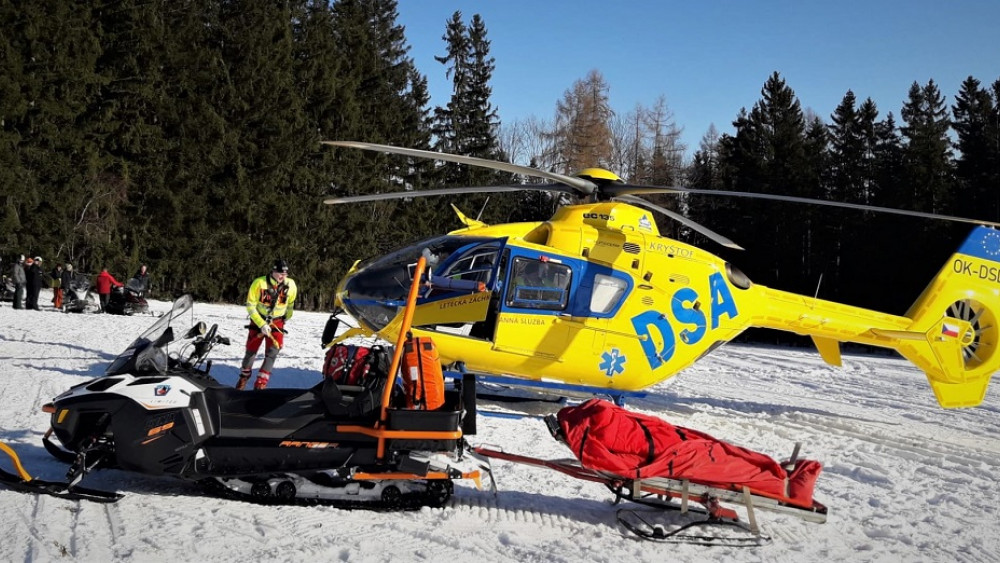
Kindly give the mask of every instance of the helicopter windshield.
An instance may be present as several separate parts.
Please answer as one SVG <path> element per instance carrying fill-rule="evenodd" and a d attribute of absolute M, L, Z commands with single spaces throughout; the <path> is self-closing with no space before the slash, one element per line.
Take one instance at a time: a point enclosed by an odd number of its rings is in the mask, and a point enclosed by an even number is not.
<path fill-rule="evenodd" d="M 140 359 L 150 346 L 164 335 L 173 321 L 192 309 L 193 302 L 190 295 L 183 295 L 175 301 L 170 311 L 162 316 L 126 348 L 109 366 L 105 371 L 105 375 L 116 375 L 128 372 L 136 367 Z M 164 370 L 166 361 L 164 356 L 163 361 Z M 148 360 L 155 360 L 153 357 Z"/>
<path fill-rule="evenodd" d="M 474 237 L 451 235 L 445 235 L 415 243 L 384 256 L 367 262 L 361 267 L 345 282 L 342 303 L 351 315 L 376 331 L 381 330 L 393 319 L 404 304 L 410 287 L 416 263 L 422 255 L 426 260 L 431 280 L 450 280 L 457 287 L 459 282 L 479 282 L 488 287 L 494 284 L 499 261 L 498 256 L 505 243 L 505 238 Z M 436 290 L 428 297 L 432 299 L 449 289 Z"/>

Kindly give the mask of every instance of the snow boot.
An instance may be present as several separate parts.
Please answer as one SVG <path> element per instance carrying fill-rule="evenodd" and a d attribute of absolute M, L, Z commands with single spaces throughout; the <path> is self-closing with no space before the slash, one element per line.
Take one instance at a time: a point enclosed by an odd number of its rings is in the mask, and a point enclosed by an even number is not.
<path fill-rule="evenodd" d="M 239 378 L 235 386 L 235 390 L 244 390 L 251 376 L 251 370 L 247 369 L 245 370 L 241 370 Z"/>
<path fill-rule="evenodd" d="M 269 373 L 262 370 L 260 370 L 254 383 L 254 390 L 262 390 L 266 388 L 268 384 L 270 375 Z"/>

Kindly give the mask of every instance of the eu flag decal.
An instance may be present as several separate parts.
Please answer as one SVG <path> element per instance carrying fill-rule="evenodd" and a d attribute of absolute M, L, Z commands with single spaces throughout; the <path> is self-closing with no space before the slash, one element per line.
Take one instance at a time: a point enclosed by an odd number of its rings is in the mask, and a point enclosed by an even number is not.
<path fill-rule="evenodd" d="M 975 228 L 959 249 L 959 253 L 983 259 L 1000 262 L 1000 231 L 984 226 L 980 226 Z"/>

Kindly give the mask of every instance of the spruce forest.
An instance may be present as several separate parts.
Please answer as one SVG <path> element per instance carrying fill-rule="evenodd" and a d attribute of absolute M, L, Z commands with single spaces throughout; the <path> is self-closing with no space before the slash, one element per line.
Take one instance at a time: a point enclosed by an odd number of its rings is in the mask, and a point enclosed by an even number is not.
<path fill-rule="evenodd" d="M 900 85 L 902 108 L 882 108 L 848 90 L 831 116 L 807 113 L 778 71 L 762 78 L 761 98 L 750 108 L 733 108 L 732 133 L 706 132 L 699 146 L 688 154 L 664 98 L 626 114 L 611 111 L 609 86 L 597 70 L 568 87 L 549 120 L 531 118 L 502 122 L 490 99 L 490 80 L 496 65 L 527 63 L 492 59 L 486 21 L 458 13 L 442 24 L 439 68 L 416 69 L 393 0 L 286 0 L 282 2 L 159 0 L 0 0 L 0 251 L 5 275 L 16 255 L 44 256 L 47 266 L 70 261 L 78 271 L 97 273 L 103 266 L 123 280 L 143 263 L 150 267 L 154 299 L 190 292 L 199 300 L 241 302 L 252 278 L 266 273 L 276 256 L 287 260 L 300 289 L 299 308 L 329 310 L 336 284 L 353 262 L 461 226 L 448 203 L 489 223 L 547 219 L 561 202 L 537 192 L 407 200 L 339 206 L 323 205 L 324 196 L 532 181 L 486 170 L 322 146 L 321 140 L 356 140 L 505 160 L 569 175 L 589 165 L 607 168 L 634 183 L 778 194 L 1000 221 L 1000 79 L 971 77 L 947 88 L 958 92 L 950 106 L 935 81 Z M 971 228 L 965 224 L 743 198 L 656 196 L 652 201 L 678 211 L 743 245 L 747 251 L 728 251 L 658 216 L 662 233 L 700 246 L 737 264 L 754 282 L 901 315 Z M 427 73 L 445 74 L 454 86 L 444 106 L 430 107 Z"/>

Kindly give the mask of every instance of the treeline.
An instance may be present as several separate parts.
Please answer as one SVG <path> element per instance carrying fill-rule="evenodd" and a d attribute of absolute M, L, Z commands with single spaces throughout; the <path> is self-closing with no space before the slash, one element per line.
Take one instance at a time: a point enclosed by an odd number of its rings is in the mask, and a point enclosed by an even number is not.
<path fill-rule="evenodd" d="M 415 66 L 393 0 L 288 0 L 281 2 L 155 0 L 119 1 L 0 0 L 0 237 L 4 259 L 23 253 L 74 264 L 78 271 L 110 270 L 122 276 L 147 263 L 160 296 L 188 292 L 203 300 L 240 301 L 249 282 L 279 256 L 289 261 L 305 307 L 328 308 L 337 282 L 353 261 L 459 226 L 447 202 L 489 222 L 545 219 L 560 202 L 539 193 L 417 199 L 349 206 L 323 206 L 325 196 L 532 181 L 480 169 L 322 146 L 325 139 L 360 140 L 506 160 L 564 173 L 595 165 L 610 168 L 631 182 L 784 194 L 998 219 L 997 83 L 988 91 L 970 77 L 953 108 L 946 108 L 936 84 L 913 85 L 897 126 L 891 113 L 882 118 L 870 99 L 858 104 L 850 92 L 827 123 L 806 114 L 777 73 L 767 80 L 759 103 L 735 117 L 735 135 L 708 133 L 690 163 L 665 100 L 624 113 L 611 111 L 607 84 L 596 70 L 567 90 L 551 122 L 530 118 L 502 123 L 490 100 L 493 67 L 485 21 L 457 13 L 443 25 L 441 68 L 454 87 L 446 104 L 430 108 L 426 77 Z M 656 199 L 743 244 L 749 251 L 730 257 L 758 282 L 812 294 L 822 274 L 821 296 L 892 309 L 912 299 L 968 227 L 851 212 L 727 198 Z M 698 242 L 698 237 L 661 222 L 664 232 Z M 888 272 L 905 282 L 888 287 L 878 282 Z"/>
<path fill-rule="evenodd" d="M 805 116 L 791 88 L 775 73 L 764 83 L 761 100 L 734 120 L 735 134 L 705 137 L 688 172 L 691 187 L 795 196 L 996 221 L 1000 220 L 1000 123 L 1000 79 L 987 88 L 972 76 L 962 83 L 954 104 L 948 108 L 935 81 L 912 85 L 900 113 L 902 124 L 897 124 L 891 111 L 882 117 L 871 98 L 860 102 L 849 90 L 826 124 L 817 116 Z M 970 224 L 851 210 L 748 199 L 691 197 L 691 216 L 721 230 L 748 249 L 732 261 L 743 265 L 753 280 L 780 288 L 903 314 L 972 228 Z"/>
<path fill-rule="evenodd" d="M 241 301 L 252 278 L 265 272 L 276 256 L 289 261 L 304 306 L 329 307 L 337 281 L 353 262 L 455 223 L 444 223 L 441 202 L 388 203 L 350 207 L 324 206 L 324 196 L 398 190 L 439 181 L 427 164 L 321 146 L 321 139 L 354 139 L 431 149 L 431 130 L 447 139 L 452 110 L 429 111 L 425 78 L 415 69 L 393 1 L 369 0 L 335 2 L 296 0 L 281 2 L 158 0 L 0 0 L 0 21 L 4 21 L 0 75 L 0 247 L 6 260 L 20 253 L 73 263 L 78 271 L 94 272 L 105 266 L 121 276 L 147 262 L 160 295 L 189 292 L 205 300 Z M 462 24 L 449 63 L 454 74 L 481 55 L 475 34 Z"/>

